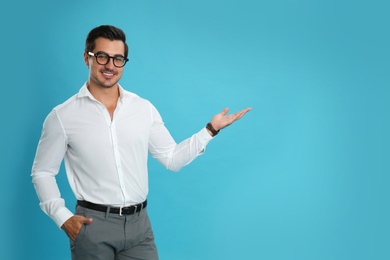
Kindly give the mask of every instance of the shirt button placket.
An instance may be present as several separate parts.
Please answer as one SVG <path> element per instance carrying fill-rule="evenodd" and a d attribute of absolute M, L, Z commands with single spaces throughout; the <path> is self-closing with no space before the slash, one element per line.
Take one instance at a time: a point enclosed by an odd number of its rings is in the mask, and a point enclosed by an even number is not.
<path fill-rule="evenodd" d="M 119 183 L 123 198 L 124 202 L 125 200 L 125 192 L 123 183 L 124 183 L 123 177 L 123 173 L 121 165 L 121 159 L 118 147 L 117 135 L 116 134 L 115 122 L 113 121 L 112 120 L 110 127 L 110 132 L 111 136 L 112 144 L 115 160 L 117 171 L 117 172 L 119 179 Z"/>

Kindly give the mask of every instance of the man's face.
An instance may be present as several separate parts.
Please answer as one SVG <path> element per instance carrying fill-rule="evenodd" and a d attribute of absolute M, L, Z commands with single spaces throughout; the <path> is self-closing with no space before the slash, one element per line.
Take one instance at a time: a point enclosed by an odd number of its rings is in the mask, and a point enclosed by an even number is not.
<path fill-rule="evenodd" d="M 89 84 L 97 87 L 106 88 L 110 88 L 116 85 L 121 78 L 124 67 L 119 68 L 114 66 L 113 59 L 110 58 L 108 63 L 105 65 L 101 65 L 96 61 L 96 57 L 92 56 L 87 53 L 84 53 L 84 60 L 90 71 L 89 80 Z M 95 41 L 95 49 L 91 51 L 96 54 L 96 53 L 103 52 L 111 56 L 115 56 L 119 55 L 124 56 L 125 46 L 123 42 L 119 40 L 112 41 L 108 39 L 104 38 L 97 38 Z"/>

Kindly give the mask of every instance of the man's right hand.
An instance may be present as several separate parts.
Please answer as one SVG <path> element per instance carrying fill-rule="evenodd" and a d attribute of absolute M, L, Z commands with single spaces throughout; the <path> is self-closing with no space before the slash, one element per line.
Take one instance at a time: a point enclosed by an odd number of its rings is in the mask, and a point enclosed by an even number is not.
<path fill-rule="evenodd" d="M 92 218 L 86 218 L 82 216 L 76 215 L 74 215 L 65 222 L 61 227 L 66 233 L 69 238 L 74 241 L 76 238 L 82 226 L 82 225 L 86 224 L 87 225 L 92 223 Z"/>

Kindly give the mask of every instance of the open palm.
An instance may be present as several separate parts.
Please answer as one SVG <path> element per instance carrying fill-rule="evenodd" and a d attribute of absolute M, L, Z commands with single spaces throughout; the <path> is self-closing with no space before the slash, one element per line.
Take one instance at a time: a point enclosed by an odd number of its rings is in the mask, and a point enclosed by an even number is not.
<path fill-rule="evenodd" d="M 211 124 L 216 131 L 217 129 L 217 131 L 229 125 L 243 117 L 247 112 L 251 110 L 251 108 L 247 108 L 237 112 L 236 113 L 227 115 L 227 114 L 229 110 L 228 108 L 224 108 L 221 112 L 212 117 L 211 122 Z"/>

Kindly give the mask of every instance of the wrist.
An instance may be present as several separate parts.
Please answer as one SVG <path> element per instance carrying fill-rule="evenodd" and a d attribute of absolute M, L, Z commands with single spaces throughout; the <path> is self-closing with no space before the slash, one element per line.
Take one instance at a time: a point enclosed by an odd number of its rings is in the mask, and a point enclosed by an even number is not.
<path fill-rule="evenodd" d="M 213 138 L 215 136 L 219 133 L 220 130 L 216 130 L 212 125 L 210 121 L 208 124 L 207 122 L 206 128 Z"/>

